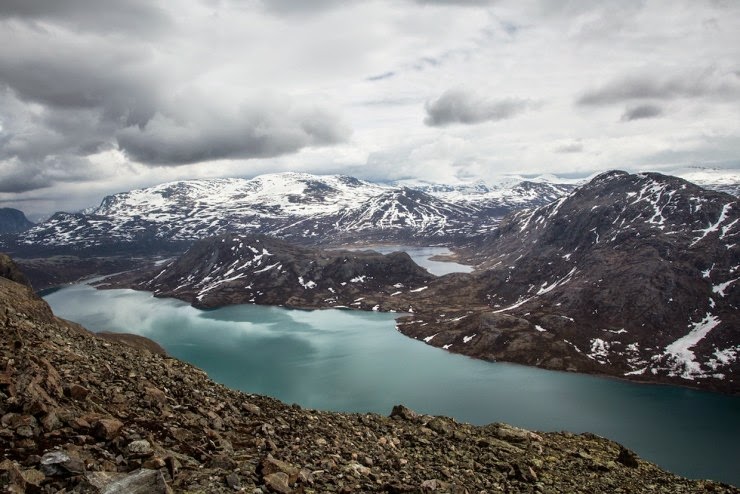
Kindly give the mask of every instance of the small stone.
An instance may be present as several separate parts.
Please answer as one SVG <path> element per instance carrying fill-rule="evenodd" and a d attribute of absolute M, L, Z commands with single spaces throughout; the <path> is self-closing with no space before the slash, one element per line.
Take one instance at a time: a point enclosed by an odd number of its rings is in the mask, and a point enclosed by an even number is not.
<path fill-rule="evenodd" d="M 438 489 L 442 488 L 442 484 L 439 480 L 435 479 L 429 479 L 431 480 L 426 480 L 421 483 L 420 488 L 424 491 L 435 491 Z"/>
<path fill-rule="evenodd" d="M 42 472 L 36 469 L 22 470 L 22 476 L 25 482 L 34 486 L 39 487 L 46 477 Z"/>
<path fill-rule="evenodd" d="M 41 424 L 46 432 L 50 432 L 58 429 L 62 427 L 62 424 L 54 410 L 52 410 L 41 419 Z"/>
<path fill-rule="evenodd" d="M 101 419 L 96 422 L 93 433 L 96 438 L 106 440 L 114 440 L 120 433 L 121 428 L 123 427 L 123 423 L 115 419 Z"/>
<path fill-rule="evenodd" d="M 310 485 L 314 483 L 315 479 L 314 472 L 306 468 L 304 468 L 299 471 L 298 479 L 301 483 Z"/>
<path fill-rule="evenodd" d="M 165 460 L 159 457 L 154 457 L 145 461 L 141 466 L 142 468 L 156 470 L 166 467 L 167 465 Z"/>
<path fill-rule="evenodd" d="M 281 494 L 290 494 L 292 490 L 289 485 L 289 476 L 282 472 L 277 472 L 266 475 L 263 479 L 265 484 L 272 492 L 274 492 Z"/>
<path fill-rule="evenodd" d="M 41 467 L 41 471 L 48 476 L 60 476 L 83 473 L 84 471 L 84 465 L 80 459 L 70 455 L 67 451 L 55 450 L 46 453 L 42 456 L 40 461 Z"/>
<path fill-rule="evenodd" d="M 450 427 L 448 423 L 444 420 L 439 418 L 433 418 L 427 425 L 428 428 L 440 434 L 446 434 L 450 431 Z"/>
<path fill-rule="evenodd" d="M 209 460 L 206 465 L 209 468 L 224 470 L 228 471 L 236 469 L 238 465 L 229 455 L 216 455 Z"/>
<path fill-rule="evenodd" d="M 231 473 L 225 477 L 225 481 L 227 485 L 228 486 L 238 492 L 241 488 L 241 482 L 238 475 L 234 473 Z"/>
<path fill-rule="evenodd" d="M 141 457 L 146 456 L 153 454 L 153 450 L 151 444 L 146 440 L 138 440 L 130 443 L 127 447 L 128 452 L 132 455 Z"/>
<path fill-rule="evenodd" d="M 503 424 L 496 424 L 494 431 L 495 436 L 507 442 L 515 443 L 528 442 L 531 438 L 531 434 L 529 431 L 515 427 Z"/>
<path fill-rule="evenodd" d="M 34 436 L 34 434 L 33 429 L 29 426 L 21 426 L 16 429 L 16 434 L 22 437 L 26 437 L 29 438 Z"/>
<path fill-rule="evenodd" d="M 637 457 L 635 453 L 628 449 L 620 445 L 620 451 L 616 461 L 630 468 L 637 468 L 639 465 Z"/>
<path fill-rule="evenodd" d="M 246 402 L 241 403 L 241 408 L 245 411 L 253 415 L 259 416 L 262 413 L 260 408 L 257 406 L 253 404 Z"/>
<path fill-rule="evenodd" d="M 419 416 L 417 413 L 403 405 L 394 406 L 390 415 L 391 418 L 395 418 L 397 417 L 406 420 L 410 421 L 415 419 Z"/>
<path fill-rule="evenodd" d="M 172 494 L 172 490 L 167 484 L 161 472 L 157 470 L 141 469 L 133 472 L 123 477 L 117 477 L 111 482 L 106 485 L 103 490 L 106 494 Z"/>
<path fill-rule="evenodd" d="M 89 394 L 89 389 L 85 387 L 78 384 L 74 384 L 69 387 L 68 391 L 70 398 L 80 401 L 85 400 Z"/>
<path fill-rule="evenodd" d="M 158 388 L 151 386 L 145 387 L 145 395 L 146 399 L 159 405 L 160 407 L 166 405 L 167 399 L 166 394 Z"/>
<path fill-rule="evenodd" d="M 367 476 L 371 473 L 371 469 L 358 463 L 352 461 L 346 468 L 347 472 L 353 473 L 357 476 Z"/>
<path fill-rule="evenodd" d="M 263 477 L 265 477 L 273 473 L 283 473 L 287 475 L 291 481 L 295 481 L 299 473 L 299 469 L 289 463 L 276 459 L 268 454 L 266 458 L 260 463 L 260 472 Z"/>

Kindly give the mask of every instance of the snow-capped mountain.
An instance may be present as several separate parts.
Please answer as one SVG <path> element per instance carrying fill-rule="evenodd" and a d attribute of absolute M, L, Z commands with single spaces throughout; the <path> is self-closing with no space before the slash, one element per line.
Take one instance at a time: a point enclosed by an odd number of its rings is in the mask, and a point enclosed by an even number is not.
<path fill-rule="evenodd" d="M 577 184 L 555 182 L 543 179 L 537 180 L 529 180 L 518 177 L 508 177 L 495 184 L 490 185 L 481 180 L 473 182 L 454 185 L 441 184 L 416 181 L 402 181 L 397 184 L 422 191 L 447 202 L 470 207 L 486 212 L 495 217 L 500 217 L 516 209 L 537 207 L 547 204 L 570 192 L 575 188 Z M 553 181 L 558 178 L 552 177 Z"/>
<path fill-rule="evenodd" d="M 190 243 L 194 240 L 229 233 L 264 233 L 306 244 L 339 244 L 353 242 L 448 242 L 488 232 L 505 213 L 524 207 L 534 207 L 558 197 L 569 190 L 568 186 L 524 182 L 505 187 L 490 187 L 483 184 L 455 187 L 445 186 L 412 188 L 407 186 L 381 185 L 345 176 L 318 176 L 301 173 L 281 173 L 260 176 L 250 180 L 236 178 L 180 181 L 108 196 L 99 207 L 80 213 L 59 213 L 17 238 L 20 246 L 69 246 L 77 248 L 95 248 L 125 244 L 153 245 L 164 242 Z"/>
<path fill-rule="evenodd" d="M 609 373 L 633 379 L 678 382 L 737 391 L 740 372 L 740 201 L 734 196 L 704 189 L 678 178 L 652 173 L 630 175 L 624 172 L 608 172 L 547 206 L 513 213 L 491 235 L 481 238 L 470 250 L 469 261 L 476 263 L 481 271 L 469 277 L 433 284 L 420 295 L 432 299 L 444 296 L 449 305 L 459 296 L 472 306 L 480 302 L 488 307 L 454 323 L 440 317 L 415 316 L 415 323 L 401 326 L 402 331 L 436 345 L 483 358 L 511 359 L 548 367 Z M 512 348 L 518 348 L 523 354 L 512 357 Z M 459 317 L 446 309 L 445 315 Z"/>

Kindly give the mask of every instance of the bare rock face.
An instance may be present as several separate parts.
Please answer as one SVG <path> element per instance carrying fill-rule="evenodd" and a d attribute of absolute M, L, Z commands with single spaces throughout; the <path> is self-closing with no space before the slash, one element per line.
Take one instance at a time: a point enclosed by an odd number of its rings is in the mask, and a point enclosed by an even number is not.
<path fill-rule="evenodd" d="M 77 326 L 51 316 L 37 318 L 30 309 L 40 304 L 25 286 L 0 277 L 0 452 L 0 484 L 10 492 L 164 493 L 177 492 L 375 492 L 615 492 L 698 493 L 739 493 L 734 487 L 710 481 L 690 481 L 671 474 L 639 458 L 616 443 L 590 434 L 536 433 L 498 423 L 483 428 L 460 423 L 448 418 L 424 416 L 399 405 L 392 415 L 328 413 L 289 406 L 271 398 L 234 391 L 212 382 L 203 371 L 166 356 L 99 338 Z M 78 385 L 88 391 L 83 399 L 76 399 L 67 391 Z"/>

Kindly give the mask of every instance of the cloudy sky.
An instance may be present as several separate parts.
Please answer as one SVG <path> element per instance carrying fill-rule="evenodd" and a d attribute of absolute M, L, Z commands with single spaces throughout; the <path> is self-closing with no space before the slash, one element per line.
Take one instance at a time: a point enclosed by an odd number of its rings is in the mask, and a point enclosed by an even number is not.
<path fill-rule="evenodd" d="M 13 206 L 33 214 L 95 206 L 105 194 L 177 179 L 231 176 L 248 177 L 276 171 L 343 173 L 374 180 L 418 178 L 449 183 L 479 179 L 491 181 L 505 174 L 558 174 L 573 177 L 613 168 L 680 173 L 698 166 L 740 172 L 740 1 L 443 0 L 178 0 L 0 0 L 0 206 Z"/>

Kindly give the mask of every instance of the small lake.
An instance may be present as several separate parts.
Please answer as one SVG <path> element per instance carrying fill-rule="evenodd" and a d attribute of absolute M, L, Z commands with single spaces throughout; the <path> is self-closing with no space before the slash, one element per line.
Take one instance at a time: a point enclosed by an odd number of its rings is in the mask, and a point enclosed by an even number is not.
<path fill-rule="evenodd" d="M 351 248 L 348 250 L 370 250 L 385 254 L 401 251 L 407 252 L 411 257 L 415 263 L 424 268 L 429 272 L 437 276 L 441 276 L 446 274 L 459 272 L 466 273 L 472 272 L 473 267 L 454 262 L 432 260 L 431 258 L 435 256 L 446 256 L 453 253 L 446 247 L 425 247 L 398 245 L 380 245 L 376 246 L 355 248 Z"/>
<path fill-rule="evenodd" d="M 672 471 L 692 478 L 710 478 L 740 485 L 740 398 L 667 386 L 642 385 L 590 376 L 548 371 L 510 364 L 485 362 L 445 352 L 397 333 L 392 314 L 339 310 L 302 311 L 273 307 L 240 305 L 203 312 L 175 299 L 156 299 L 148 293 L 129 290 L 99 291 L 87 285 L 72 285 L 47 294 L 45 298 L 58 316 L 81 323 L 89 329 L 136 333 L 157 341 L 172 355 L 204 369 L 211 378 L 233 388 L 271 396 L 309 408 L 341 411 L 389 413 L 394 404 L 402 403 L 422 413 L 451 416 L 461 421 L 482 424 L 498 421 L 541 431 L 593 432 L 620 442 L 644 457 Z"/>

